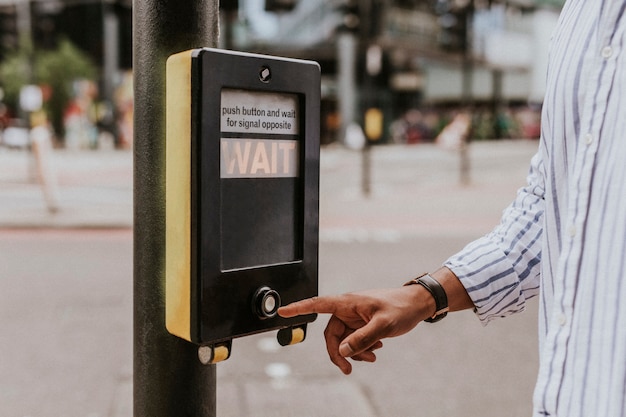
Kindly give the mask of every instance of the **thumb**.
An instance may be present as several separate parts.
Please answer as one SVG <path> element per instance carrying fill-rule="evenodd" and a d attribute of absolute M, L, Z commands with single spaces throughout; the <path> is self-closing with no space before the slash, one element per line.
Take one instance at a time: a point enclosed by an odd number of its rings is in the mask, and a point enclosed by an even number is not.
<path fill-rule="evenodd" d="M 385 336 L 381 336 L 380 326 L 373 320 L 364 326 L 356 330 L 342 341 L 339 346 L 339 354 L 344 357 L 352 357 L 370 349 L 381 340 Z"/>

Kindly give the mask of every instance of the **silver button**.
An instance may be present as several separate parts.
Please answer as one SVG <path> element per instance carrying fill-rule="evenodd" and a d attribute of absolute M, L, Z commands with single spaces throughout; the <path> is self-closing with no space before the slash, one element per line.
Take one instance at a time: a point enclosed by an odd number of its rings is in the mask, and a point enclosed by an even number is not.
<path fill-rule="evenodd" d="M 281 304 L 281 299 L 277 291 L 265 286 L 258 289 L 254 295 L 252 306 L 255 313 L 262 319 L 271 318 L 277 315 L 277 311 Z"/>
<path fill-rule="evenodd" d="M 603 58 L 607 59 L 611 57 L 613 53 L 613 49 L 611 46 L 607 46 L 603 48 L 601 53 Z"/>
<path fill-rule="evenodd" d="M 269 295 L 271 296 L 266 297 L 263 302 L 263 308 L 265 312 L 270 313 L 271 313 L 276 309 L 277 301 L 274 295 Z"/>

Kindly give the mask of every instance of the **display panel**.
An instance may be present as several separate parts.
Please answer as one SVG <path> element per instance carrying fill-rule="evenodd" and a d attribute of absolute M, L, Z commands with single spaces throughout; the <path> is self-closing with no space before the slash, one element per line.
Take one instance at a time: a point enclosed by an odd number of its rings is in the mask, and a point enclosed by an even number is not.
<path fill-rule="evenodd" d="M 302 259 L 303 198 L 301 182 L 301 118 L 298 94 L 274 93 L 225 88 L 221 90 L 220 127 L 221 267 L 222 271 L 294 262 Z"/>

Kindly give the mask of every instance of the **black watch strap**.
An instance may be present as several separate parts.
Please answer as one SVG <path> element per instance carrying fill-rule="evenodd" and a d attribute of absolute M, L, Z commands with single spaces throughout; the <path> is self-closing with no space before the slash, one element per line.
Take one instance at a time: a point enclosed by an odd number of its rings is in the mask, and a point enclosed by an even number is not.
<path fill-rule="evenodd" d="M 445 318 L 449 310 L 447 296 L 443 288 L 438 281 L 428 274 L 424 274 L 406 283 L 405 285 L 419 284 L 428 290 L 435 300 L 436 310 L 435 314 L 431 317 L 425 320 L 426 322 L 433 323 Z"/>

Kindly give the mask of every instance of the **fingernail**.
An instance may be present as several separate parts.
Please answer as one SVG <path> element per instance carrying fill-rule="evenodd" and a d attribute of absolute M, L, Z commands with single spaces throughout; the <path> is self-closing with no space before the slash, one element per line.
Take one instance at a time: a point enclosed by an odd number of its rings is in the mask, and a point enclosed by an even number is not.
<path fill-rule="evenodd" d="M 346 342 L 347 343 L 342 343 L 339 347 L 339 351 L 340 355 L 344 357 L 348 357 L 352 356 L 354 352 L 348 343 Z"/>

